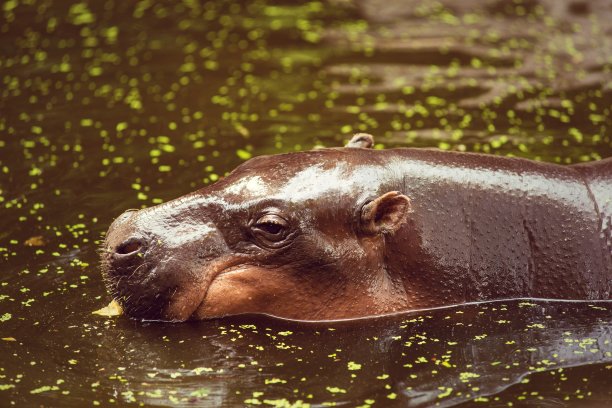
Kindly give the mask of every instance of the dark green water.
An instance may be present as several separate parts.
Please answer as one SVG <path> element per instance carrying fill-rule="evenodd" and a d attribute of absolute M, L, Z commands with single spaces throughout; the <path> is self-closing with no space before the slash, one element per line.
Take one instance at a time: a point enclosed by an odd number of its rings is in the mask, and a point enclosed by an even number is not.
<path fill-rule="evenodd" d="M 611 157 L 612 55 L 612 4 L 608 1 L 363 1 L 291 2 L 108 1 L 8 0 L 0 5 L 0 406 L 100 406 L 136 404 L 171 406 L 370 406 L 562 406 L 595 407 L 612 405 L 612 307 L 611 303 L 510 302 L 458 307 L 354 324 L 306 326 L 259 317 L 175 325 L 143 324 L 122 318 L 106 319 L 90 314 L 108 302 L 97 266 L 97 245 L 112 219 L 126 209 L 154 205 L 211 183 L 251 156 L 342 144 L 356 131 L 373 133 L 380 147 L 417 146 L 521 156 L 565 164 Z"/>

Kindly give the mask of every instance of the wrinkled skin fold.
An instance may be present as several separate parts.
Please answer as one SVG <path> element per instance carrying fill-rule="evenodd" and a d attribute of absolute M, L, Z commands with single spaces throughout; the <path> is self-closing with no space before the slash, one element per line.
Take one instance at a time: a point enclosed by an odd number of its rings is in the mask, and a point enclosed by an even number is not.
<path fill-rule="evenodd" d="M 514 298 L 609 299 L 612 276 L 612 158 L 584 165 L 561 166 L 514 158 L 420 149 L 371 150 L 372 136 L 359 133 L 344 147 L 259 157 L 247 161 L 219 182 L 167 203 L 138 211 L 130 210 L 118 217 L 109 228 L 102 250 L 102 270 L 108 290 L 129 316 L 140 319 L 178 321 L 206 319 L 245 313 L 260 313 L 298 320 L 328 320 L 361 317 L 475 301 Z"/>

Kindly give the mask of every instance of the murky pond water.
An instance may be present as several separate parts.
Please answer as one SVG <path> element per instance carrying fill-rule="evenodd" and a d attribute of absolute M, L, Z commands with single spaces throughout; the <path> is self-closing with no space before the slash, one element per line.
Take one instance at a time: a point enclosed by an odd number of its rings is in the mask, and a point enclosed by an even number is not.
<path fill-rule="evenodd" d="M 154 205 L 215 181 L 241 162 L 255 155 L 340 145 L 358 130 L 375 134 L 379 147 L 418 146 L 520 156 L 560 163 L 573 163 L 611 156 L 612 54 L 612 5 L 609 1 L 497 0 L 441 1 L 252 1 L 113 1 L 7 0 L 0 6 L 0 353 L 0 406 L 72 406 L 140 404 L 178 406 L 306 405 L 371 406 L 603 406 L 612 404 L 612 303 L 511 301 L 458 307 L 354 323 L 305 325 L 254 316 L 179 325 L 138 323 L 124 318 L 106 319 L 90 313 L 108 302 L 97 266 L 97 245 L 112 219 L 125 209 Z"/>

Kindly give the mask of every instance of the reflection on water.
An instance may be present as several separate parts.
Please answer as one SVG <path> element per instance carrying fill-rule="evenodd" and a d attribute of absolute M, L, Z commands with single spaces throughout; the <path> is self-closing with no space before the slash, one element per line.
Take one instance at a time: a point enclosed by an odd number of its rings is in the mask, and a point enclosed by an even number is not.
<path fill-rule="evenodd" d="M 144 325 L 124 319 L 104 320 L 89 313 L 108 302 L 97 267 L 96 245 L 112 218 L 125 209 L 153 205 L 211 183 L 251 156 L 340 144 L 356 130 L 374 133 L 381 147 L 421 146 L 522 156 L 567 164 L 611 156 L 610 109 L 612 102 L 612 4 L 608 1 L 497 0 L 441 1 L 253 1 L 149 1 L 7 0 L 0 6 L 0 318 L 0 405 L 65 406 L 138 402 L 154 405 L 272 405 L 307 404 L 428 406 L 432 405 L 593 406 L 611 404 L 610 304 L 513 302 L 466 306 L 349 325 L 303 326 L 254 317 L 185 325 Z"/>
<path fill-rule="evenodd" d="M 448 308 L 365 321 L 329 324 L 300 324 L 253 316 L 186 324 L 141 324 L 122 319 L 117 321 L 94 320 L 60 329 L 72 334 L 70 340 L 59 343 L 54 325 L 40 324 L 44 327 L 35 338 L 8 343 L 9 358 L 4 373 L 10 378 L 24 372 L 23 383 L 17 384 L 24 392 L 12 396 L 18 405 L 33 398 L 25 391 L 40 392 L 40 403 L 53 404 L 53 399 L 62 398 L 62 406 L 80 406 L 83 400 L 129 402 L 137 401 L 152 405 L 205 406 L 260 404 L 288 406 L 341 404 L 420 407 L 433 405 L 447 407 L 467 401 L 536 406 L 566 402 L 610 403 L 612 399 L 612 311 L 607 302 L 532 302 L 516 300 Z M 32 367 L 25 355 L 36 352 L 37 366 Z M 33 375 L 41 370 L 45 380 L 39 383 Z"/>

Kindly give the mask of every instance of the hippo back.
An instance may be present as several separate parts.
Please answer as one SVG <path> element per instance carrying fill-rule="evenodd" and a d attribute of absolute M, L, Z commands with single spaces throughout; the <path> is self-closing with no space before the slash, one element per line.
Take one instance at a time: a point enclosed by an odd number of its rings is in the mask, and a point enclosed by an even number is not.
<path fill-rule="evenodd" d="M 609 259 L 612 258 L 612 157 L 607 159 L 584 164 L 573 165 L 572 167 L 582 174 L 590 194 L 599 214 L 600 229 L 602 236 L 606 243 L 607 247 L 607 254 Z"/>
<path fill-rule="evenodd" d="M 610 252 L 610 160 L 591 167 L 562 166 L 514 158 L 413 149 L 396 149 L 389 157 L 389 169 L 403 179 L 392 188 L 402 189 L 412 202 L 413 211 L 410 222 L 388 245 L 400 254 L 393 269 L 404 270 L 408 295 L 415 301 L 414 308 L 490 299 L 526 297 L 573 299 L 609 299 L 612 268 Z"/>

